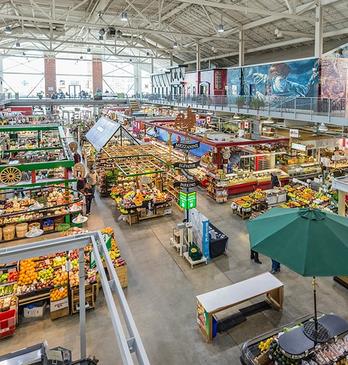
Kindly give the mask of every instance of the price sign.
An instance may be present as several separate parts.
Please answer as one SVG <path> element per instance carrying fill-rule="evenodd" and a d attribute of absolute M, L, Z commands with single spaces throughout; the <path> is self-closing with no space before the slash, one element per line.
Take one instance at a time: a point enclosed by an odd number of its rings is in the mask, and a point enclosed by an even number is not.
<path fill-rule="evenodd" d="M 197 182 L 195 181 L 190 181 L 182 182 L 176 181 L 178 182 L 174 182 L 174 187 L 187 188 L 193 188 L 197 186 Z"/>
<path fill-rule="evenodd" d="M 289 131 L 291 139 L 292 138 L 299 138 L 299 130 L 297 129 L 290 129 Z"/>

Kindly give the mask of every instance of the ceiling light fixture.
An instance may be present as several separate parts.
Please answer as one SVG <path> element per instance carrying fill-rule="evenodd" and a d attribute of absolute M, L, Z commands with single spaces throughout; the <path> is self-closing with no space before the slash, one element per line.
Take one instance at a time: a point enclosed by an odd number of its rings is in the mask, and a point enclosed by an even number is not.
<path fill-rule="evenodd" d="M 128 20 L 128 15 L 126 11 L 125 11 L 121 13 L 121 21 L 127 22 Z"/>
<path fill-rule="evenodd" d="M 89 53 L 91 52 L 91 48 L 89 46 L 87 49 L 88 54 Z"/>
<path fill-rule="evenodd" d="M 178 48 L 178 43 L 175 41 L 174 41 L 173 46 L 174 50 L 176 48 Z"/>
<path fill-rule="evenodd" d="M 15 45 L 18 49 L 20 47 L 20 43 L 18 40 L 15 44 Z"/>
<path fill-rule="evenodd" d="M 218 25 L 217 30 L 218 33 L 223 33 L 224 31 L 224 26 L 222 23 Z"/>
<path fill-rule="evenodd" d="M 7 34 L 11 34 L 12 32 L 12 27 L 10 26 L 6 26 L 4 30 L 4 33 Z"/>

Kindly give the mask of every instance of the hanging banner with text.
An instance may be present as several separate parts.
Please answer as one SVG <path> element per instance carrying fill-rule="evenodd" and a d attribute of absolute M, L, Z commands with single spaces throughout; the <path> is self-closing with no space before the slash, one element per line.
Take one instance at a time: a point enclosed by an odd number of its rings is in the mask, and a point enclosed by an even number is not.
<path fill-rule="evenodd" d="M 184 193 L 186 192 L 180 192 L 179 195 L 179 206 L 182 208 L 187 210 L 192 209 L 196 207 L 196 192 Z"/>
<path fill-rule="evenodd" d="M 196 187 L 199 184 L 195 181 L 187 181 L 183 182 L 177 181 L 175 182 L 174 183 L 174 187 L 180 187 L 182 189 L 187 189 Z"/>
<path fill-rule="evenodd" d="M 194 149 L 196 149 L 200 147 L 200 142 L 197 142 L 193 143 L 175 143 L 173 144 L 174 148 L 175 148 L 187 151 Z"/>
<path fill-rule="evenodd" d="M 198 167 L 200 163 L 200 161 L 195 161 L 197 162 L 177 162 L 172 165 L 176 168 L 183 169 L 193 169 Z"/>

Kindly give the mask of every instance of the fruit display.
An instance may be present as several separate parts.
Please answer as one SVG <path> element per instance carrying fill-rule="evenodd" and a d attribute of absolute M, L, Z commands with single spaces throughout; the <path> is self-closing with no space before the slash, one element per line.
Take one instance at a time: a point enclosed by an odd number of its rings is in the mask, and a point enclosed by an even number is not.
<path fill-rule="evenodd" d="M 33 283 L 37 278 L 37 273 L 35 269 L 35 263 L 33 259 L 28 259 L 20 262 L 20 270 L 18 280 L 18 285 L 29 285 Z"/>
<path fill-rule="evenodd" d="M 68 288 L 66 287 L 59 287 L 61 288 L 56 288 L 52 290 L 51 289 L 50 296 L 50 300 L 52 301 L 56 301 L 61 300 L 67 297 L 68 295 Z"/>
<path fill-rule="evenodd" d="M 139 190 L 139 189 L 135 191 L 131 190 L 126 192 L 123 196 L 119 196 L 114 199 L 116 203 L 118 208 L 122 214 L 128 214 L 128 211 L 137 208 L 139 208 L 150 202 L 154 204 L 168 203 L 171 201 L 171 197 L 166 193 L 154 188 L 155 189 Z M 112 195 L 115 196 L 115 194 Z"/>
<path fill-rule="evenodd" d="M 39 271 L 37 277 L 38 281 L 40 281 L 44 283 L 48 283 L 49 282 L 53 279 L 54 270 L 52 267 L 48 267 L 50 268 L 43 269 Z"/>
<path fill-rule="evenodd" d="M 54 187 L 44 187 L 40 188 L 23 190 L 24 197 L 18 197 L 12 191 L 8 196 L 14 195 L 8 198 L 4 201 L 0 202 L 0 226 L 11 225 L 15 224 L 28 223 L 29 227 L 27 226 L 23 232 L 23 227 L 15 229 L 15 236 L 10 239 L 19 238 L 23 238 L 28 231 L 32 228 L 31 225 L 35 224 L 46 233 L 53 232 L 56 230 L 58 223 L 65 216 L 79 214 L 83 208 L 83 196 L 70 189 Z"/>
<path fill-rule="evenodd" d="M 57 270 L 54 275 L 53 281 L 52 282 L 54 286 L 66 286 L 68 283 L 68 272 L 61 270 Z"/>
<path fill-rule="evenodd" d="M 297 207 L 305 207 L 322 208 L 329 205 L 332 197 L 328 195 L 321 192 L 317 192 L 311 189 L 304 186 L 294 186 L 287 185 L 283 187 L 286 190 L 288 198 L 288 202 L 281 205 L 281 207 L 286 207 L 290 208 Z"/>
<path fill-rule="evenodd" d="M 13 294 L 16 288 L 16 284 L 10 284 L 8 285 L 0 286 L 0 297 L 9 296 L 7 295 Z"/>

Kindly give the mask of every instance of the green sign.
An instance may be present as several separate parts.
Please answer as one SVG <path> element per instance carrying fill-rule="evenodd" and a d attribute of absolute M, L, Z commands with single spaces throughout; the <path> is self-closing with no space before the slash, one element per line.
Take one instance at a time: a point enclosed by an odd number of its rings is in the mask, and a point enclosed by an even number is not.
<path fill-rule="evenodd" d="M 192 192 L 188 193 L 184 192 L 180 192 L 179 195 L 179 206 L 184 209 L 189 210 L 187 209 L 192 209 L 196 207 L 197 198 L 196 197 L 196 192 Z"/>
<path fill-rule="evenodd" d="M 111 249 L 111 241 L 112 237 L 108 235 L 103 233 L 102 235 L 104 240 L 106 244 L 106 246 L 109 252 Z M 96 263 L 93 251 L 91 251 L 90 254 L 90 268 L 92 269 L 96 267 Z"/>

